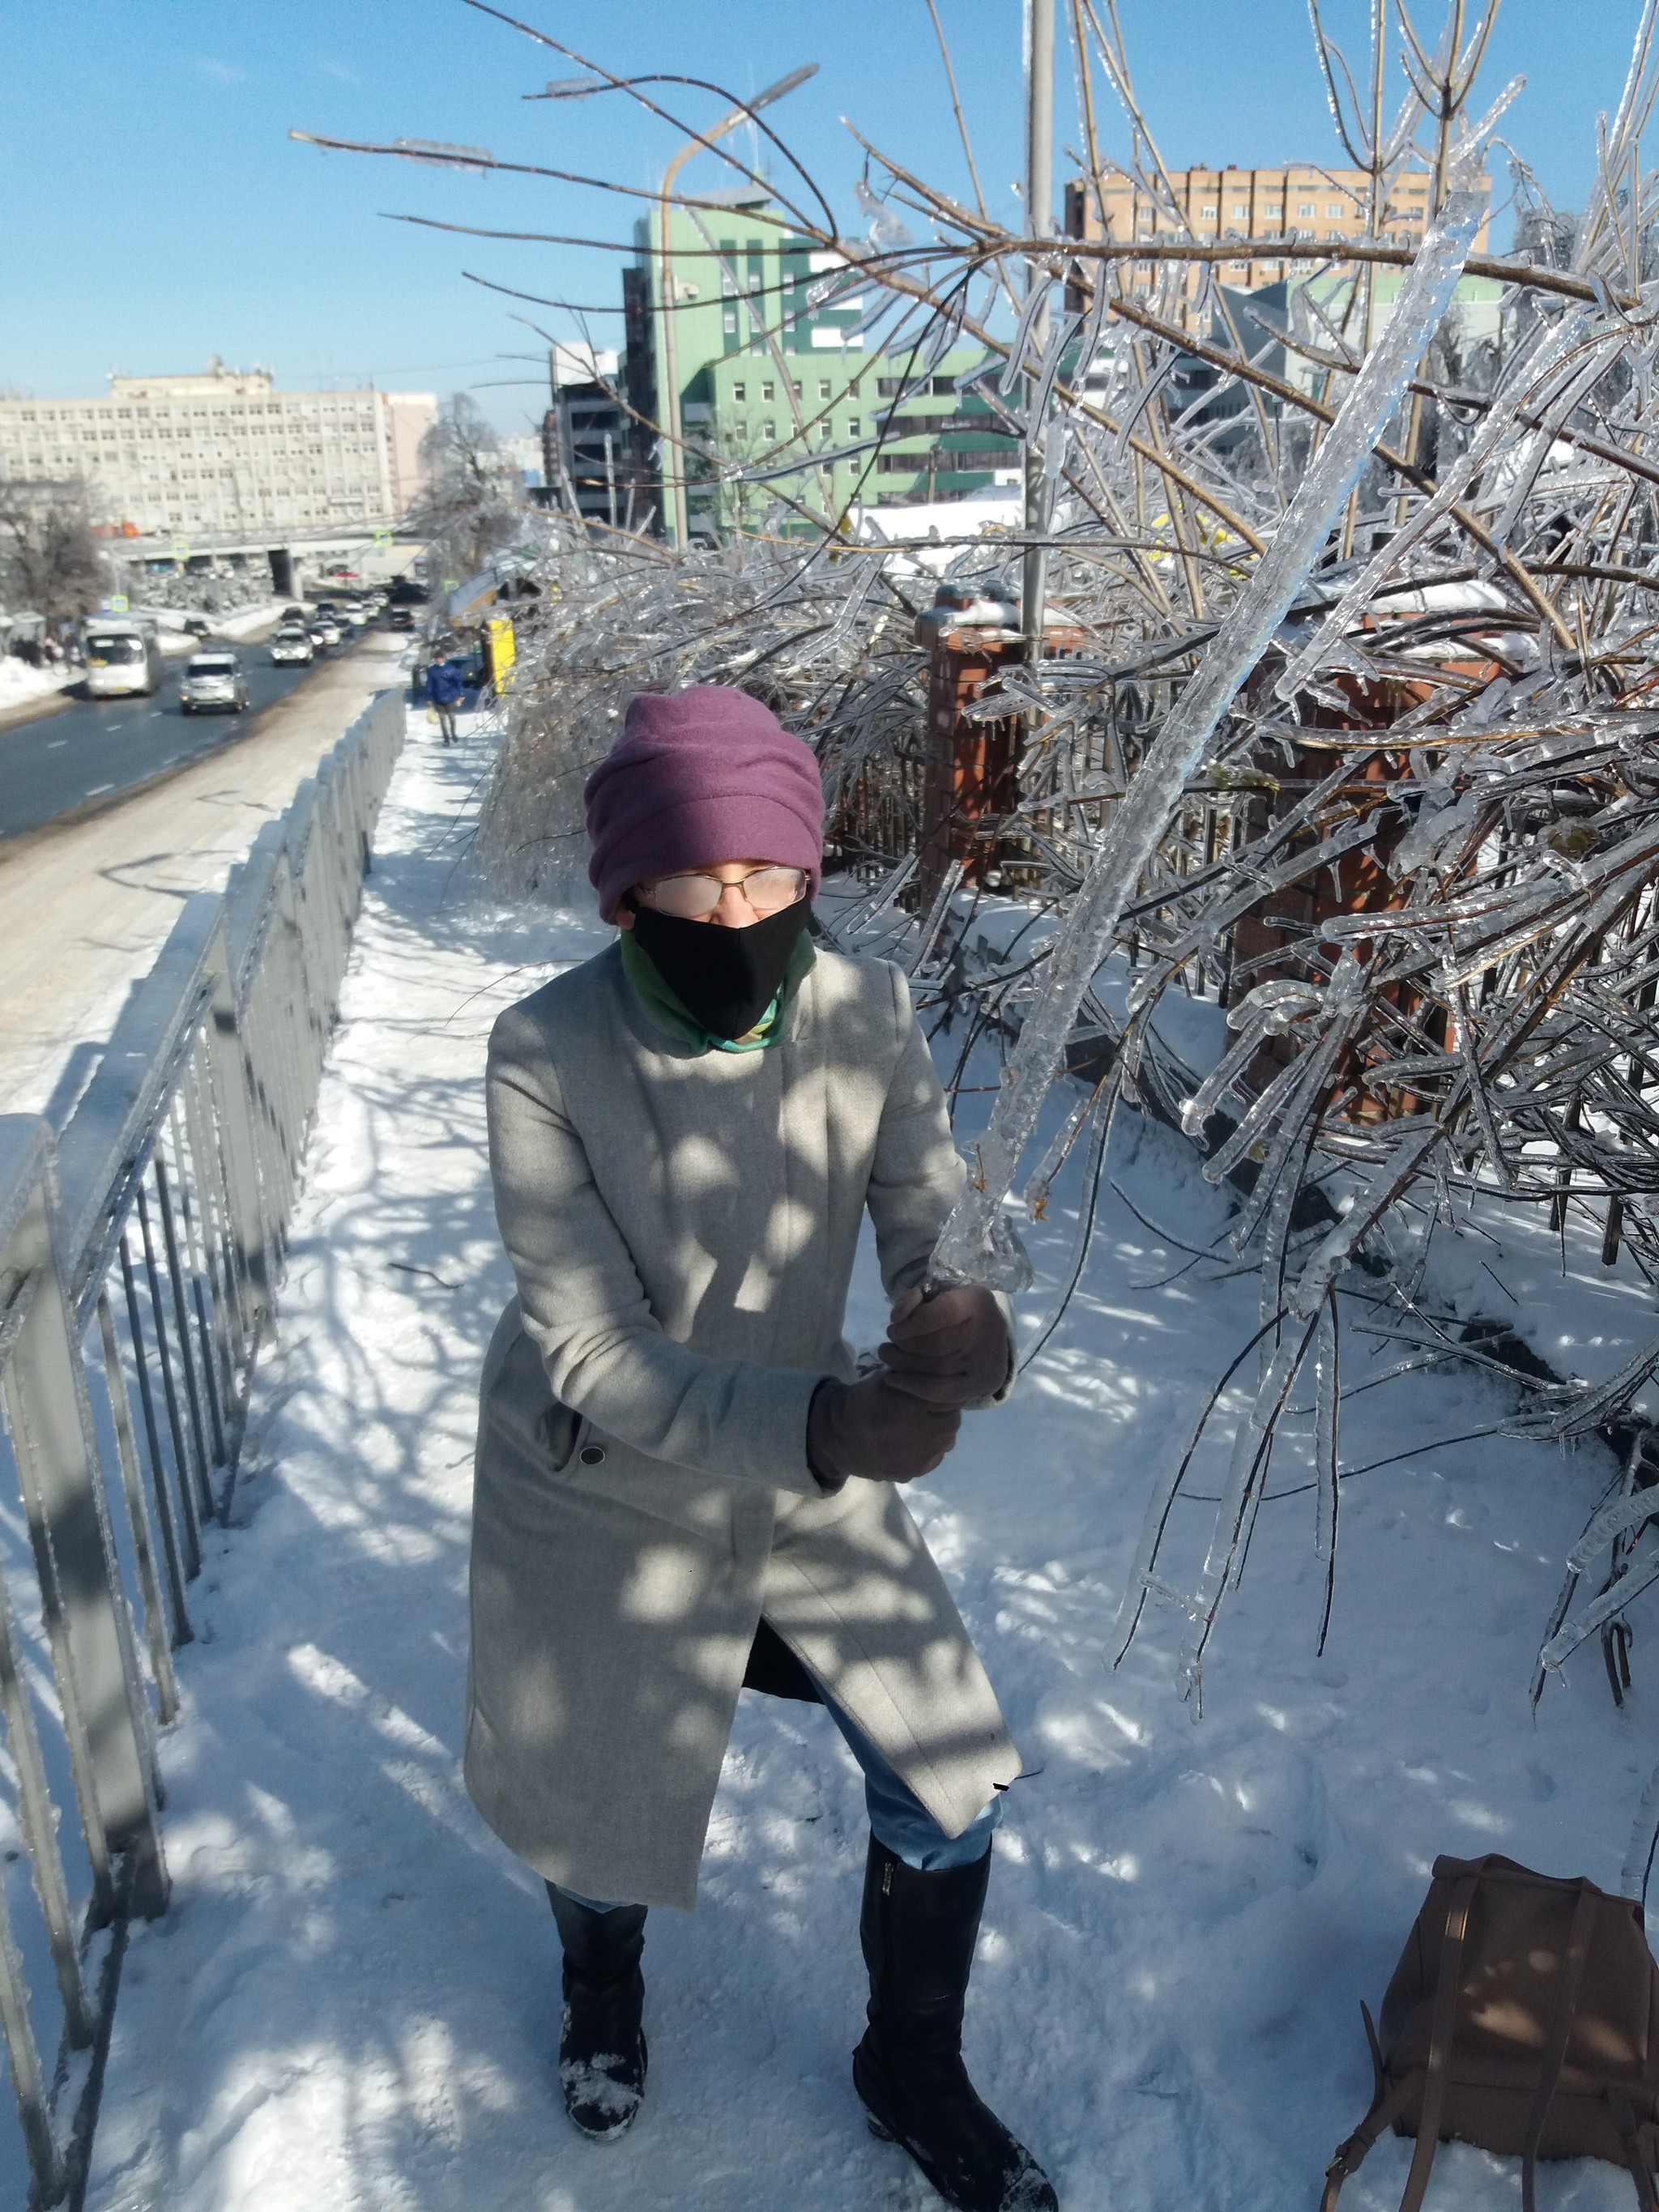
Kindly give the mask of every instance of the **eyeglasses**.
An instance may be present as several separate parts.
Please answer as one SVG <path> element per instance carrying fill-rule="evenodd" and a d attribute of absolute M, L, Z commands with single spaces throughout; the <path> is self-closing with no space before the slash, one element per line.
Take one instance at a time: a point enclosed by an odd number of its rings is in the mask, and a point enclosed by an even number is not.
<path fill-rule="evenodd" d="M 757 915 L 763 916 L 782 910 L 805 896 L 808 876 L 800 869 L 775 866 L 759 868 L 731 884 L 708 872 L 690 872 L 665 878 L 640 891 L 641 899 L 662 913 L 681 919 L 702 919 L 714 911 L 727 888 L 738 889 Z"/>

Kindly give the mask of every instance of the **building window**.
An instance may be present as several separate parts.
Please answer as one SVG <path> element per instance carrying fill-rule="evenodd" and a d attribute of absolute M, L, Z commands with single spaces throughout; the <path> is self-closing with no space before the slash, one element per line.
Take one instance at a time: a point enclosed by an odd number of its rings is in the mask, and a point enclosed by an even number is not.
<path fill-rule="evenodd" d="M 956 378 L 953 374 L 935 375 L 932 380 L 932 392 L 936 395 L 952 396 L 957 388 Z"/>
<path fill-rule="evenodd" d="M 798 398 L 802 396 L 802 383 L 798 380 L 792 380 L 792 386 L 794 396 Z"/>
<path fill-rule="evenodd" d="M 828 380 L 820 380 L 818 386 L 818 397 L 820 400 L 829 400 L 831 397 L 831 385 Z"/>
<path fill-rule="evenodd" d="M 1310 203 L 1298 204 L 1297 211 L 1298 218 L 1312 218 L 1316 213 L 1315 204 Z"/>
<path fill-rule="evenodd" d="M 738 382 L 732 386 L 732 397 L 734 403 L 742 403 L 745 400 L 746 388 L 744 383 Z"/>
<path fill-rule="evenodd" d="M 1233 218 L 1248 219 L 1249 210 L 1247 203 L 1236 203 L 1232 204 L 1231 212 Z"/>
<path fill-rule="evenodd" d="M 769 402 L 775 398 L 775 386 L 771 381 L 763 382 L 761 388 L 761 395 L 763 401 Z"/>
<path fill-rule="evenodd" d="M 1201 207 L 1200 211 L 1200 219 L 1213 220 L 1217 219 L 1218 210 L 1217 206 L 1213 204 L 1207 204 Z"/>
<path fill-rule="evenodd" d="M 848 439 L 858 440 L 862 435 L 861 419 L 857 416 L 848 417 Z"/>
<path fill-rule="evenodd" d="M 1345 212 L 1344 205 L 1340 203 L 1327 203 L 1325 208 L 1326 216 L 1329 218 L 1341 217 Z"/>
<path fill-rule="evenodd" d="M 768 420 L 762 423 L 762 437 L 768 444 L 775 442 L 776 435 L 775 422 Z"/>

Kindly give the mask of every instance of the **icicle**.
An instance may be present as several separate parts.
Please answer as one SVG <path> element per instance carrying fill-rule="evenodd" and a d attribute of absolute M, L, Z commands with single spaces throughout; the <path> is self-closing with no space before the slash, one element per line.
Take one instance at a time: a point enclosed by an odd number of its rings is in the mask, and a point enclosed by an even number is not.
<path fill-rule="evenodd" d="M 932 1272 L 938 1279 L 982 1280 L 1006 1290 L 1022 1289 L 1030 1280 L 1030 1260 L 993 1250 L 993 1231 L 1084 994 L 1109 949 L 1120 917 L 1226 708 L 1262 653 L 1317 555 L 1449 303 L 1486 207 L 1471 186 L 1479 157 L 1466 145 L 1455 165 L 1454 187 L 1413 264 L 1390 319 L 1342 404 L 1266 554 L 1223 623 L 1114 815 L 1055 943 L 1042 998 L 1026 1024 L 980 1151 L 981 1187 L 965 1188 L 938 1243 Z"/>
<path fill-rule="evenodd" d="M 1289 665 L 1273 687 L 1276 697 L 1293 699 L 1352 628 L 1363 611 L 1413 545 L 1424 542 L 1490 461 L 1505 437 L 1512 434 L 1515 420 L 1523 404 L 1533 404 L 1527 392 L 1512 392 L 1506 404 L 1493 406 L 1475 440 L 1442 478 L 1436 493 L 1370 560 L 1321 622 L 1309 643 Z M 1576 343 L 1588 317 L 1585 310 L 1565 317 L 1540 359 L 1528 364 L 1533 379 L 1553 368 Z M 1541 347 L 1545 333 L 1540 328 L 1529 343 L 1528 353 Z"/>
<path fill-rule="evenodd" d="M 1590 1522 L 1568 1555 L 1567 1565 L 1575 1572 L 1583 1573 L 1614 1538 L 1630 1529 L 1639 1528 L 1644 1522 L 1659 1515 L 1659 1489 L 1649 1487 L 1619 1499 L 1598 1514 Z"/>
<path fill-rule="evenodd" d="M 1061 1170 L 1080 1132 L 1101 1097 L 1100 1085 L 1075 1103 L 1022 1195 L 1028 1218 L 1034 1223 L 1044 1220 L 1052 1182 Z"/>
<path fill-rule="evenodd" d="M 1541 1648 L 1539 1663 L 1547 1670 L 1558 1669 L 1584 1639 L 1623 1610 L 1631 1600 L 1659 1581 L 1659 1555 L 1650 1555 L 1639 1567 L 1632 1566 L 1573 1619 L 1568 1620 Z"/>

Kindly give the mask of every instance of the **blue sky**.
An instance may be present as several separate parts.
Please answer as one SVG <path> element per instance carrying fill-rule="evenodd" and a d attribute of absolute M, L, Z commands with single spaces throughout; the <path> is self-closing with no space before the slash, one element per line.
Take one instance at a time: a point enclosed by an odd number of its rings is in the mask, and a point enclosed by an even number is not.
<path fill-rule="evenodd" d="M 410 163 L 319 153 L 289 141 L 289 126 L 357 137 L 424 137 L 648 185 L 679 142 L 621 100 L 526 104 L 521 97 L 571 65 L 455 0 L 7 0 L 0 15 L 0 203 L 7 211 L 0 312 L 0 388 L 75 394 L 100 391 L 106 372 L 198 368 L 215 351 L 234 364 L 268 362 L 285 387 L 374 378 L 392 388 L 471 390 L 503 429 L 526 427 L 540 401 L 535 337 L 463 270 L 535 293 L 607 304 L 618 299 L 617 256 L 463 237 L 383 220 L 392 210 L 489 227 L 624 238 L 634 208 L 627 200 L 565 185 L 436 172 Z M 821 73 L 772 113 L 850 229 L 860 156 L 840 118 L 931 179 L 965 190 L 965 178 L 925 0 L 838 0 L 808 9 L 775 0 L 637 0 L 611 6 L 520 0 L 523 17 L 623 73 L 647 69 L 702 75 L 746 94 L 811 59 Z M 1119 0 L 1139 94 L 1170 163 L 1339 159 L 1301 0 Z M 1640 0 L 1504 0 L 1485 79 L 1491 94 L 1513 73 L 1529 80 L 1505 129 L 1555 199 L 1577 204 L 1591 178 L 1596 113 L 1617 102 Z M 1021 161 L 1020 0 L 939 0 L 988 198 L 1011 221 Z M 1369 11 L 1363 0 L 1328 0 L 1327 14 L 1358 64 Z M 1064 67 L 1058 138 L 1077 143 L 1070 67 Z M 1109 153 L 1127 150 L 1122 122 L 1109 107 L 1102 134 Z M 1421 28 L 1438 22 L 1441 0 L 1415 0 Z M 572 319 L 524 308 L 553 330 L 574 335 Z M 614 316 L 593 319 L 596 337 L 620 331 Z"/>

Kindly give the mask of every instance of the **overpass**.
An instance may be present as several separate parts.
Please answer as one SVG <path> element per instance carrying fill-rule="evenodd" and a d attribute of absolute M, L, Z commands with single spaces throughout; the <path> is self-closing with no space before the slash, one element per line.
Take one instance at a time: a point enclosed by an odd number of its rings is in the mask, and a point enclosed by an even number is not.
<path fill-rule="evenodd" d="M 349 557 L 356 567 L 389 576 L 405 568 L 425 544 L 425 535 L 402 526 L 359 523 L 298 527 L 264 525 L 230 531 L 109 537 L 102 541 L 112 559 L 153 568 L 164 562 L 177 569 L 216 569 L 222 560 L 244 564 L 249 556 L 268 558 L 275 594 L 286 597 L 295 590 L 295 570 L 300 565 L 316 566 L 333 557 Z"/>

